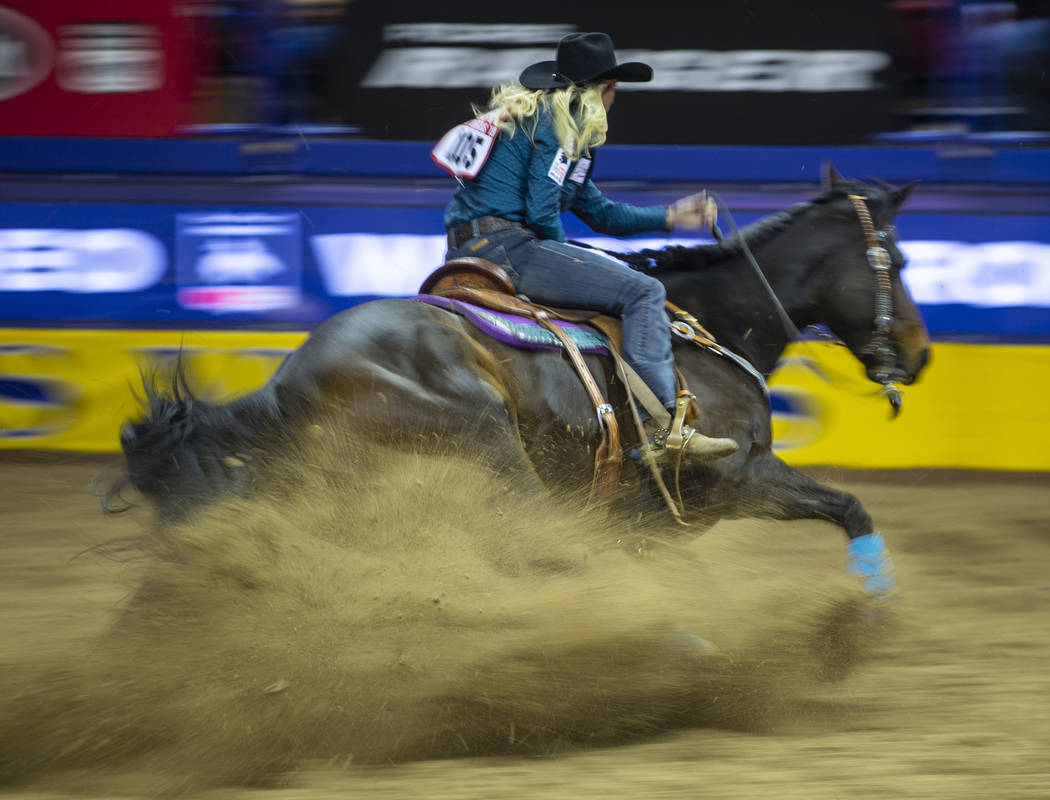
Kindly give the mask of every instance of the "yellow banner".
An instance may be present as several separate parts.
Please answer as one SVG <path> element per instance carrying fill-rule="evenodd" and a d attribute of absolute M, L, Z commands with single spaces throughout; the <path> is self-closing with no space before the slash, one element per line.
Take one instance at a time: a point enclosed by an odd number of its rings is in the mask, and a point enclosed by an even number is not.
<path fill-rule="evenodd" d="M 923 467 L 1019 470 L 1050 470 L 1050 420 L 1047 399 L 1050 388 L 1050 346 L 934 343 L 930 362 L 916 384 L 903 388 L 903 408 L 898 418 L 891 420 L 888 401 L 877 394 L 877 387 L 864 378 L 860 365 L 844 347 L 810 343 L 792 346 L 770 383 L 774 396 L 774 435 L 779 454 L 792 465 L 836 465 L 861 468 L 896 468 Z M 821 378 L 805 365 L 814 362 L 828 377 Z"/>
<path fill-rule="evenodd" d="M 217 399 L 245 393 L 265 383 L 285 357 L 307 337 L 303 332 L 266 332 L 0 329 L 0 448 L 23 448 L 105 452 L 119 450 L 119 427 L 138 412 L 143 374 L 169 375 L 180 353 L 193 391 L 203 398 Z"/>
<path fill-rule="evenodd" d="M 1050 420 L 1046 399 L 1050 393 L 1050 346 L 935 344 L 930 365 L 918 384 L 904 388 L 904 408 L 897 420 L 890 420 L 889 405 L 863 377 L 859 365 L 844 348 L 815 344 L 793 346 L 771 383 L 777 452 L 791 464 L 876 468 L 936 467 L 1050 471 Z M 307 337 L 301 332 L 157 331 L 0 329 L 0 447 L 106 452 L 119 450 L 119 427 L 137 413 L 141 371 L 166 373 L 181 353 L 194 392 L 211 400 L 253 391 L 270 377 L 283 358 Z"/>

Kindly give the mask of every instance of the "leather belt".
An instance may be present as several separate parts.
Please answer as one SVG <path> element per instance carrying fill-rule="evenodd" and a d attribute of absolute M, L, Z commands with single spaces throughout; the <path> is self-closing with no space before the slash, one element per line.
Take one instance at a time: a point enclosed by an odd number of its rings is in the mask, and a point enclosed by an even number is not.
<path fill-rule="evenodd" d="M 497 231 L 523 227 L 519 224 L 502 218 L 491 216 L 485 216 L 470 221 L 448 231 L 448 246 L 450 250 L 462 246 L 465 242 L 483 235 Z"/>

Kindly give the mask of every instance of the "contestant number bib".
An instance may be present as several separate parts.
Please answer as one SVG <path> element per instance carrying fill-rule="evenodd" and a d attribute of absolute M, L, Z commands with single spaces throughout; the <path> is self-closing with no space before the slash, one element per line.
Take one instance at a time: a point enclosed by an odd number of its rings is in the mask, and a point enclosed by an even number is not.
<path fill-rule="evenodd" d="M 473 119 L 457 126 L 447 132 L 431 151 L 431 155 L 436 164 L 458 179 L 473 179 L 478 175 L 485 163 L 498 136 L 499 128 L 495 121 L 483 117 Z"/>

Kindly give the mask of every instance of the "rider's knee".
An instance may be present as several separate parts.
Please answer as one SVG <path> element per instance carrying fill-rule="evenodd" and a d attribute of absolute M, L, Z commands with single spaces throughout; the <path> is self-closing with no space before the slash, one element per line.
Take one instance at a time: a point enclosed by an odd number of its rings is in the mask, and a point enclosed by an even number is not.
<path fill-rule="evenodd" d="M 666 300 L 666 290 L 663 284 L 656 279 L 646 275 L 639 274 L 638 276 L 641 280 L 637 281 L 636 286 L 636 296 L 638 301 L 654 304 L 662 307 Z"/>

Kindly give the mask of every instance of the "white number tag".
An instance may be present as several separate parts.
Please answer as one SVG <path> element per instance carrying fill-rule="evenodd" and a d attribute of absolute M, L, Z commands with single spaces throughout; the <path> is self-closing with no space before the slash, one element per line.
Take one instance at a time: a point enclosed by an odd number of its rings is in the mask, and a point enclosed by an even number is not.
<path fill-rule="evenodd" d="M 431 151 L 432 158 L 436 164 L 458 179 L 466 178 L 473 179 L 478 175 L 484 165 L 499 134 L 498 123 L 492 118 L 479 117 L 459 125 L 447 132 Z"/>
<path fill-rule="evenodd" d="M 568 155 L 560 148 L 559 148 L 552 162 L 548 175 L 555 183 L 561 186 L 564 182 L 570 162 Z"/>
<path fill-rule="evenodd" d="M 570 180 L 576 183 L 581 184 L 585 181 L 591 164 L 591 159 L 587 158 L 581 158 L 570 176 Z"/>

